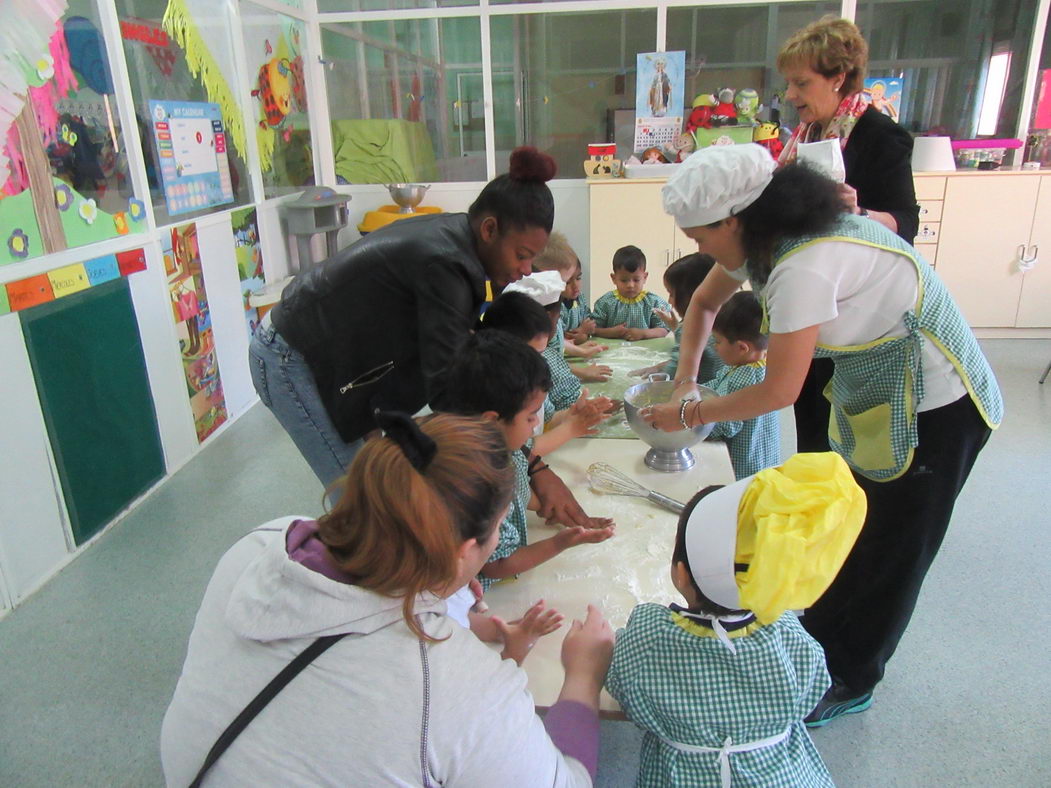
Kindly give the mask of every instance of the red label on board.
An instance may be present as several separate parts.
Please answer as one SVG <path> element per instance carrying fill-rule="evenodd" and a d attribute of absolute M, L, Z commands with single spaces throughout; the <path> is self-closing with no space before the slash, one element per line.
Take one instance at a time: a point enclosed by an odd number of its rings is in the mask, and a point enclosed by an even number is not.
<path fill-rule="evenodd" d="M 119 269 L 122 276 L 127 276 L 132 273 L 146 270 L 146 263 L 143 249 L 136 249 L 116 254 Z"/>

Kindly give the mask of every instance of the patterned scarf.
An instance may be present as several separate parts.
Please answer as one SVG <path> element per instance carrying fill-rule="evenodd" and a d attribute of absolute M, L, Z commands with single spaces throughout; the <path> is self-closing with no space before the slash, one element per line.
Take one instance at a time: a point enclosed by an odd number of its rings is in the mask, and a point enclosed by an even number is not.
<path fill-rule="evenodd" d="M 823 139 L 832 139 L 839 138 L 841 149 L 845 148 L 851 133 L 860 117 L 870 105 L 870 101 L 864 92 L 858 92 L 843 99 L 827 127 L 823 129 L 817 122 L 801 123 L 796 127 L 778 160 L 780 166 L 790 163 L 796 159 L 798 144 L 819 141 Z"/>

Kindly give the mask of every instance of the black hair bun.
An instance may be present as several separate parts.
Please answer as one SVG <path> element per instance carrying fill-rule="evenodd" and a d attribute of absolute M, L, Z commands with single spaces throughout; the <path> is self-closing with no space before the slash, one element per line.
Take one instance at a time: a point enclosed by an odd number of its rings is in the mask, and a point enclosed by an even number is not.
<path fill-rule="evenodd" d="M 509 174 L 511 178 L 521 181 L 547 182 L 553 178 L 557 171 L 557 164 L 552 157 L 531 146 L 523 146 L 513 150 L 510 155 Z"/>

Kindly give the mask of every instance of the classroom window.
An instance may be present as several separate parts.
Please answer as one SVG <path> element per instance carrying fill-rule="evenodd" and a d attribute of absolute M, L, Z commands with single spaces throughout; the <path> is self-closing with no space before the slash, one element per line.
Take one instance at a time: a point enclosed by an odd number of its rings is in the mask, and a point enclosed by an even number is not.
<path fill-rule="evenodd" d="M 339 183 L 375 183 L 485 180 L 485 142 L 483 114 L 480 20 L 473 17 L 321 25 L 336 174 Z"/>
<path fill-rule="evenodd" d="M 862 0 L 857 6 L 857 21 L 870 45 L 870 75 L 874 77 L 900 77 L 904 79 L 899 121 L 911 131 L 919 133 L 933 132 L 964 139 L 987 133 L 997 137 L 1016 136 L 1025 70 L 1037 0 L 963 0 L 950 4 L 929 0 Z M 1004 89 L 998 112 L 979 130 L 982 101 L 990 73 L 991 57 L 1000 50 L 1013 52 L 1005 72 Z"/>
<path fill-rule="evenodd" d="M 361 11 L 441 8 L 479 5 L 479 0 L 317 0 L 317 7 L 320 12 L 346 12 Z"/>
<path fill-rule="evenodd" d="M 152 203 L 158 226 L 189 219 L 252 201 L 250 182 L 244 156 L 246 128 L 239 99 L 239 83 L 234 65 L 231 20 L 223 4 L 196 2 L 182 5 L 189 13 L 178 16 L 173 33 L 161 24 L 168 4 L 167 0 L 116 0 L 117 9 Z M 197 129 L 190 117 L 182 118 L 178 129 L 168 112 L 177 106 L 188 113 L 198 112 L 201 120 Z M 175 155 L 179 140 L 163 138 L 166 134 L 191 140 Z M 194 152 L 192 142 L 200 148 Z"/>
<path fill-rule="evenodd" d="M 588 143 L 608 141 L 614 136 L 618 113 L 633 112 L 635 99 L 636 53 L 654 51 L 656 38 L 656 9 L 582 13 L 534 14 L 495 16 L 491 19 L 491 39 L 497 172 L 507 171 L 509 151 L 520 144 L 532 144 L 553 156 L 558 163 L 558 178 L 582 178 Z M 617 152 L 630 156 L 630 144 Z"/>
<path fill-rule="evenodd" d="M 92 0 L 70 0 L 65 14 L 44 31 L 29 25 L 19 50 L 7 53 L 10 116 L 4 112 L 0 141 L 0 265 L 145 230 L 145 208 L 133 190 L 129 174 L 127 148 L 115 98 L 115 88 L 97 10 Z"/>

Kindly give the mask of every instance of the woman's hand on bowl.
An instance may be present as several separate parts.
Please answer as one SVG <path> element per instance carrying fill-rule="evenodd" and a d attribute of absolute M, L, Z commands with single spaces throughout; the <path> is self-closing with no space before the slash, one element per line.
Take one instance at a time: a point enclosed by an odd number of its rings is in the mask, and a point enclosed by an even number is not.
<path fill-rule="evenodd" d="M 680 417 L 681 398 L 671 402 L 642 408 L 639 412 L 640 417 L 655 429 L 667 432 L 675 432 L 684 430 Z"/>

